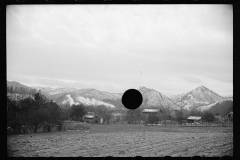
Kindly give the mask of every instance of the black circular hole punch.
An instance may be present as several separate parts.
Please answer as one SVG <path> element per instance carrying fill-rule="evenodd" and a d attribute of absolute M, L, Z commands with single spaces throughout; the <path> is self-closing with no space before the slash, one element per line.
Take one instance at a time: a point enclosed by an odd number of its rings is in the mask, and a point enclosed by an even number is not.
<path fill-rule="evenodd" d="M 134 89 L 130 89 L 126 91 L 125 91 L 122 97 L 122 103 L 127 109 L 134 110 L 138 108 L 142 103 L 143 99 L 142 95 L 138 90 Z"/>

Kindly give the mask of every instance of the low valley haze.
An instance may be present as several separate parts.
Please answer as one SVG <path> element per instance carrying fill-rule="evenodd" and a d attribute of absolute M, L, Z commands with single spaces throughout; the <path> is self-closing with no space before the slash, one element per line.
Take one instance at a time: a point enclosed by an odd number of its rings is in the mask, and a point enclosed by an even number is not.
<path fill-rule="evenodd" d="M 29 86 L 52 86 L 86 88 L 91 88 L 112 93 L 121 93 L 131 88 L 139 89 L 140 85 L 151 88 L 169 96 L 187 92 L 201 85 L 205 86 L 222 96 L 233 96 L 233 10 L 231 5 L 9 5 L 6 10 L 7 58 L 7 81 L 16 81 Z"/>

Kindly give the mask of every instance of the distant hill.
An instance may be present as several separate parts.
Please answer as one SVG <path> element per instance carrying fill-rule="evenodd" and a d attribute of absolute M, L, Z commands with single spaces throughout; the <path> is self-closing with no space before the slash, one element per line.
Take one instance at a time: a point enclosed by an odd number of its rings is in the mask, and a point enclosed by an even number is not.
<path fill-rule="evenodd" d="M 213 91 L 204 86 L 200 86 L 186 93 L 181 94 L 173 96 L 172 96 L 169 98 L 179 106 L 182 106 L 184 110 L 185 109 L 189 110 L 192 109 L 197 108 L 200 106 L 205 106 L 216 102 L 225 100 L 226 98 L 219 95 Z"/>
<path fill-rule="evenodd" d="M 101 91 L 94 89 L 81 89 L 69 93 L 62 96 L 57 99 L 56 102 L 60 105 L 66 105 L 66 104 L 71 106 L 72 104 L 81 103 L 87 105 L 101 105 L 101 104 L 106 106 L 118 109 L 123 109 L 125 108 L 122 103 L 121 101 L 122 93 L 110 93 Z M 168 98 L 159 92 L 145 87 L 140 87 L 139 91 L 140 91 L 143 96 L 143 102 L 141 106 L 142 107 L 147 108 L 151 107 L 160 108 L 167 108 L 169 107 L 174 110 L 179 110 L 179 107 L 175 104 Z"/>
<path fill-rule="evenodd" d="M 13 82 L 7 81 L 7 86 L 17 87 L 20 88 L 21 87 L 31 89 L 31 87 L 29 87 L 18 82 L 12 81 Z"/>
<path fill-rule="evenodd" d="M 219 95 L 213 91 L 204 86 L 200 86 L 186 93 L 176 95 L 168 97 L 156 90 L 145 87 L 141 87 L 138 89 L 143 96 L 143 100 L 141 108 L 150 108 L 169 109 L 175 111 L 180 109 L 181 107 L 186 110 L 196 109 L 202 111 L 208 110 L 215 113 L 226 114 L 224 113 L 232 110 L 233 96 L 229 96 L 223 97 Z M 92 89 L 80 89 L 71 87 L 53 87 L 49 86 L 47 87 L 37 86 L 29 87 L 20 83 L 15 81 L 11 82 L 7 81 L 8 91 L 12 91 L 10 87 L 16 89 L 15 93 L 21 93 L 33 95 L 32 92 L 38 92 L 39 89 L 45 97 L 54 101 L 58 104 L 63 107 L 68 107 L 74 104 L 83 104 L 87 106 L 91 105 L 92 106 L 103 105 L 110 108 L 114 109 L 119 110 L 125 109 L 121 101 L 123 93 L 111 93 L 91 88 Z"/>
<path fill-rule="evenodd" d="M 143 101 L 142 106 L 145 108 L 153 107 L 156 108 L 171 108 L 173 110 L 179 110 L 179 106 L 176 104 L 170 99 L 161 93 L 153 89 L 151 89 L 144 87 L 140 87 L 139 90 L 143 97 Z"/>
<path fill-rule="evenodd" d="M 198 108 L 197 109 L 197 110 L 204 111 L 208 110 L 209 111 L 215 114 L 219 113 L 222 117 L 223 116 L 230 112 L 231 111 L 233 111 L 233 101 L 231 100 L 222 100 L 224 101 L 219 101 L 209 105 L 205 106 L 201 106 Z"/>
<path fill-rule="evenodd" d="M 33 97 L 34 96 L 25 94 L 11 93 L 7 93 L 7 96 L 11 99 L 17 101 L 27 98 L 30 98 L 28 97 L 33 98 Z"/>
<path fill-rule="evenodd" d="M 18 94 L 33 95 L 38 92 L 37 90 L 22 84 L 18 82 L 12 81 L 13 82 L 7 81 L 7 93 L 15 94 L 13 93 Z"/>
<path fill-rule="evenodd" d="M 99 100 L 117 100 L 121 98 L 118 94 L 114 94 L 102 91 L 101 91 L 94 89 L 80 89 L 78 90 L 77 90 L 73 92 L 71 92 L 71 94 L 78 95 L 79 95 L 86 98 L 93 98 Z"/>
<path fill-rule="evenodd" d="M 92 97 L 90 98 L 85 97 L 80 94 L 76 93 L 72 93 L 74 92 L 67 94 L 60 97 L 56 100 L 56 103 L 60 105 L 62 107 L 70 106 L 74 104 L 84 104 L 86 106 L 97 106 L 102 105 L 107 107 L 110 108 L 115 109 L 113 108 L 117 107 L 109 103 L 107 103 L 99 99 L 96 99 Z"/>
<path fill-rule="evenodd" d="M 225 96 L 225 99 L 230 100 L 234 101 L 233 100 L 233 96 Z"/>
<path fill-rule="evenodd" d="M 77 88 L 59 87 L 49 87 L 35 86 L 31 86 L 31 88 L 34 88 L 38 90 L 41 90 L 41 93 L 47 97 L 48 98 L 54 101 L 55 101 L 60 97 L 69 93 L 77 90 Z"/>
<path fill-rule="evenodd" d="M 12 99 L 18 100 L 23 99 L 29 97 L 33 98 L 34 94 L 39 92 L 40 91 L 34 88 L 29 87 L 18 82 L 12 81 L 13 82 L 7 81 L 7 95 Z M 46 100 L 48 100 L 48 97 L 43 94 L 43 98 Z"/>

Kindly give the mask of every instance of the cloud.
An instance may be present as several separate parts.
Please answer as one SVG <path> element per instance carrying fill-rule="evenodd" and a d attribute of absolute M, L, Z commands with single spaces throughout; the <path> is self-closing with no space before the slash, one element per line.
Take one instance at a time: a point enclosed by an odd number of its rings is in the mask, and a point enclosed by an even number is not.
<path fill-rule="evenodd" d="M 197 84 L 202 83 L 203 83 L 201 79 L 191 76 L 189 76 L 185 75 L 184 77 L 183 75 L 183 79 L 187 82 L 192 83 L 199 83 Z"/>
<path fill-rule="evenodd" d="M 8 76 L 13 79 L 14 75 L 25 75 L 31 77 L 38 77 L 36 81 L 45 84 L 56 84 L 64 86 L 79 86 L 83 88 L 94 87 L 101 89 L 115 92 L 126 89 L 133 86 L 138 88 L 141 84 L 155 88 L 164 93 L 171 94 L 175 94 L 175 91 L 180 92 L 185 92 L 184 87 L 187 85 L 186 89 L 192 88 L 201 83 L 207 83 L 212 80 L 214 83 L 208 83 L 211 85 L 218 84 L 226 87 L 232 84 L 233 44 L 233 21 L 232 8 L 227 5 L 83 5 L 79 6 L 61 5 L 41 6 L 33 5 L 23 6 L 12 6 L 7 8 L 7 68 Z M 139 70 L 143 74 L 137 74 Z M 210 78 L 205 81 L 204 77 Z M 163 81 L 161 77 L 167 78 Z M 46 77 L 49 79 L 40 79 Z M 188 75 L 183 77 L 180 75 Z"/>
<path fill-rule="evenodd" d="M 206 76 L 212 79 L 213 79 L 226 83 L 233 83 L 233 71 L 232 73 L 230 72 L 226 74 L 223 74 L 219 72 L 220 73 L 207 73 Z"/>
<path fill-rule="evenodd" d="M 8 76 L 8 80 L 12 80 L 17 81 L 26 85 L 33 86 L 49 86 L 68 87 L 74 87 L 82 89 L 85 88 L 92 88 L 113 93 L 115 92 L 117 93 L 122 92 L 124 91 L 123 86 L 119 85 L 114 85 L 101 83 L 85 81 L 81 81 L 62 79 L 58 79 L 48 78 L 38 77 L 20 76 L 16 76 L 14 77 Z"/>

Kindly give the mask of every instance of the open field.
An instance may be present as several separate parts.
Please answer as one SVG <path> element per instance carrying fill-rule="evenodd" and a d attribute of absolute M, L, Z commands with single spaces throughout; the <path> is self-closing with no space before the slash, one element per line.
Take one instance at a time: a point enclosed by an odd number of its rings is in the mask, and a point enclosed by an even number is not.
<path fill-rule="evenodd" d="M 232 127 L 201 127 L 159 126 L 151 126 L 125 125 L 118 124 L 120 125 L 90 125 L 90 129 L 75 131 L 68 131 L 44 133 L 40 133 L 21 135 L 12 135 L 8 136 L 8 147 L 9 155 L 15 157 L 24 156 L 28 157 L 37 156 L 53 156 L 60 157 L 65 156 L 69 157 L 74 156 L 82 156 L 87 157 L 96 156 L 100 157 L 111 156 L 117 157 L 136 156 L 155 156 L 174 156 L 216 156 L 233 155 L 233 134 Z"/>

